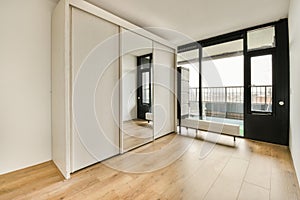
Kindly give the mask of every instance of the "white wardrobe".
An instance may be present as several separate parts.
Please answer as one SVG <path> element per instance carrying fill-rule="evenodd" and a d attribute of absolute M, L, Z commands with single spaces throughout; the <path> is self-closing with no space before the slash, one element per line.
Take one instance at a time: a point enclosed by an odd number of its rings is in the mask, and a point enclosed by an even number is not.
<path fill-rule="evenodd" d="M 175 96 L 176 54 L 176 47 L 161 38 L 82 0 L 61 0 L 55 9 L 52 20 L 52 154 L 53 160 L 65 178 L 69 179 L 71 173 L 103 160 L 122 153 L 122 105 L 122 94 L 121 90 L 122 64 L 122 32 L 127 31 L 140 37 L 144 37 L 152 41 L 153 55 L 153 81 L 158 84 L 153 85 L 154 104 L 153 109 L 154 139 L 175 131 L 176 105 Z"/>

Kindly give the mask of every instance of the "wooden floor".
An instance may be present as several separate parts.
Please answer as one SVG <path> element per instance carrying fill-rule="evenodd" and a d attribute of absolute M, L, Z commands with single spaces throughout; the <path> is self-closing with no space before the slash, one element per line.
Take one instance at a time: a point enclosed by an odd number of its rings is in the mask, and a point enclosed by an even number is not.
<path fill-rule="evenodd" d="M 127 151 L 134 148 L 153 140 L 154 130 L 153 132 L 153 127 L 151 121 L 149 124 L 147 120 L 136 119 L 135 119 L 124 122 L 123 123 L 123 143 L 124 151 Z"/>
<path fill-rule="evenodd" d="M 53 163 L 49 162 L 15 172 L 0 176 L 0 199 L 81 199 L 162 199 L 214 199 L 218 200 L 222 199 L 261 200 L 268 199 L 276 200 L 299 199 L 299 189 L 289 152 L 286 147 L 242 139 L 237 139 L 235 146 L 231 137 L 222 136 L 218 144 L 208 143 L 201 140 L 171 134 L 145 146 L 82 170 L 72 175 L 71 180 L 63 180 Z M 123 161 L 134 162 L 130 157 L 139 154 L 151 154 L 163 150 L 163 158 L 153 158 L 152 162 L 162 162 L 162 165 L 153 164 L 161 167 L 156 170 L 142 173 L 129 173 L 119 171 L 110 167 L 117 163 L 121 166 Z M 144 166 L 147 171 L 152 160 L 134 163 L 140 167 L 127 169 L 140 169 Z M 168 163 L 165 158 L 169 158 L 176 153 L 179 158 L 173 156 L 174 162 Z M 201 132 L 199 138 L 204 137 L 206 133 Z M 183 154 L 177 153 L 184 150 Z M 209 154 L 200 154 L 204 152 Z"/>

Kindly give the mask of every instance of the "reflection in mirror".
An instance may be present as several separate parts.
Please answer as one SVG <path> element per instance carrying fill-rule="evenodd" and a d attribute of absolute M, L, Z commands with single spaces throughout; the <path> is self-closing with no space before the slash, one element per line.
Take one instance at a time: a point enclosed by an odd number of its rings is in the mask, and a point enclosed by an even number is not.
<path fill-rule="evenodd" d="M 122 57 L 122 119 L 123 153 L 153 140 L 153 119 L 152 104 L 153 100 L 152 71 L 152 48 L 142 46 L 135 50 L 126 52 Z M 150 41 L 150 47 L 152 47 L 152 42 Z"/>

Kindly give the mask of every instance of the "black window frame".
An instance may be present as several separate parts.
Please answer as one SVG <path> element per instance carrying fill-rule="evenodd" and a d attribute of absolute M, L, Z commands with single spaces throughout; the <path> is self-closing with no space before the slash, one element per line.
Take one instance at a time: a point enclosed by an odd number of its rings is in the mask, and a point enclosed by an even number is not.
<path fill-rule="evenodd" d="M 280 48 L 280 44 L 285 44 L 287 41 L 282 41 L 283 39 L 278 37 L 278 31 L 282 31 L 282 28 L 279 27 L 282 22 L 288 20 L 286 18 L 276 21 L 267 23 L 259 25 L 228 33 L 209 38 L 186 44 L 182 45 L 177 48 L 177 53 L 186 52 L 192 50 L 199 49 L 199 90 L 200 88 L 199 95 L 199 118 L 202 118 L 202 90 L 201 92 L 202 84 L 202 80 L 201 76 L 202 66 L 201 67 L 202 59 L 202 48 L 209 46 L 220 44 L 240 39 L 243 39 L 244 45 L 243 44 L 244 66 L 244 71 L 248 66 L 247 57 L 255 54 L 260 55 L 258 54 L 264 55 L 268 52 L 272 54 L 273 61 L 272 88 L 274 88 L 276 83 L 276 77 L 274 74 L 274 68 L 279 66 L 281 63 L 279 59 L 278 60 L 279 54 L 284 54 L 287 52 L 280 52 L 278 49 Z M 271 26 L 274 26 L 275 30 L 275 47 L 273 47 L 262 49 L 255 49 L 248 51 L 247 31 L 248 32 Z M 263 114 L 270 115 L 270 112 L 251 111 L 251 107 L 247 107 L 244 103 L 244 112 L 255 114 Z M 249 101 L 249 95 L 247 95 L 246 85 L 249 84 L 244 84 L 244 101 Z M 274 115 L 276 112 L 276 106 L 274 105 L 276 102 L 272 102 L 272 110 L 271 115 Z M 244 73 L 244 83 L 249 81 L 249 76 Z M 273 101 L 276 91 L 272 90 L 272 101 Z M 284 61 L 286 65 L 290 65 Z M 287 103 L 289 104 L 289 99 Z"/>

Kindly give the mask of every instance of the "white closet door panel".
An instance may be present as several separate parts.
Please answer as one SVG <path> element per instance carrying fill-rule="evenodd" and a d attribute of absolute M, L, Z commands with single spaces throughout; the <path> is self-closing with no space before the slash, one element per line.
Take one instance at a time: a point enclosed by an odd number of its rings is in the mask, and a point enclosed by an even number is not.
<path fill-rule="evenodd" d="M 106 159 L 119 153 L 119 89 L 118 85 L 119 73 L 119 64 L 118 60 L 119 54 L 119 27 L 113 24 L 95 16 L 72 7 L 72 87 L 73 91 L 72 106 L 73 123 L 72 154 L 72 172 L 102 160 Z"/>
<path fill-rule="evenodd" d="M 153 64 L 154 62 L 154 124 L 154 137 L 157 138 L 167 134 L 171 132 L 175 131 L 175 79 L 175 57 L 174 50 L 172 49 L 157 43 L 154 43 Z"/>

